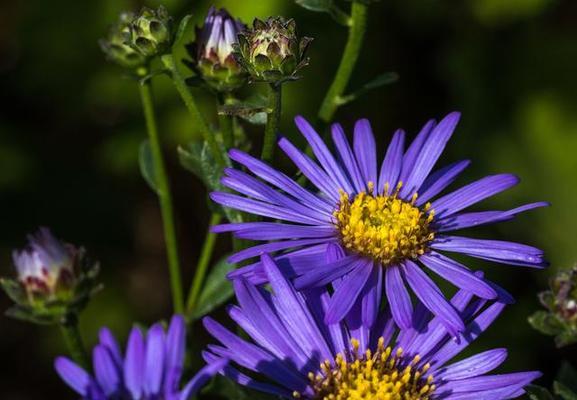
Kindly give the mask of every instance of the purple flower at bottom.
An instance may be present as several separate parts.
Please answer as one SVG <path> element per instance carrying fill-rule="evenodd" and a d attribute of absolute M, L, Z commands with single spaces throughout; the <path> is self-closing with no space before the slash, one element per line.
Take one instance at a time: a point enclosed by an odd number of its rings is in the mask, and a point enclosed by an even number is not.
<path fill-rule="evenodd" d="M 185 341 L 186 331 L 184 317 L 175 314 L 171 320 L 169 328 L 166 332 L 161 323 L 154 324 L 145 335 L 138 327 L 132 328 L 123 358 L 118 342 L 107 328 L 101 328 L 99 342 L 93 349 L 93 376 L 66 357 L 58 357 L 55 361 L 55 369 L 63 380 L 84 399 L 91 400 L 121 399 L 132 400 L 186 400 L 194 396 L 209 379 L 226 365 L 227 361 L 222 358 L 204 367 L 180 390 L 180 383 L 185 357 Z"/>
<path fill-rule="evenodd" d="M 497 299 L 493 304 L 475 297 L 463 290 L 458 291 L 450 301 L 465 324 L 465 329 L 456 338 L 447 330 L 440 318 L 433 315 L 424 307 L 417 307 L 412 314 L 413 328 L 397 328 L 388 312 L 379 314 L 379 318 L 370 330 L 362 325 L 358 309 L 338 324 L 328 325 L 324 323 L 331 297 L 325 289 L 299 292 L 283 275 L 273 260 L 265 254 L 261 262 L 273 293 L 240 278 L 234 282 L 238 305 L 227 309 L 230 316 L 252 340 L 247 340 L 230 331 L 209 317 L 204 318 L 204 326 L 221 344 L 211 346 L 202 354 L 209 364 L 227 358 L 232 362 L 224 368 L 222 373 L 240 384 L 256 390 L 288 398 L 320 399 L 427 400 L 501 400 L 514 398 L 523 394 L 525 386 L 542 375 L 536 371 L 501 374 L 488 374 L 503 363 L 508 355 L 506 349 L 495 349 L 483 352 L 458 361 L 452 360 L 481 334 L 495 319 L 512 298 L 499 287 L 492 285 L 497 294 Z M 329 253 L 334 253 L 334 248 L 329 248 Z"/>
<path fill-rule="evenodd" d="M 375 323 L 383 298 L 387 300 L 394 319 L 399 326 L 409 329 L 414 306 L 410 292 L 428 309 L 438 317 L 452 333 L 462 332 L 465 327 L 455 308 L 445 297 L 430 275 L 437 275 L 457 287 L 484 299 L 494 299 L 497 294 L 487 281 L 476 276 L 470 269 L 443 253 L 456 253 L 504 264 L 542 268 L 547 265 L 541 249 L 515 242 L 472 238 L 456 235 L 452 231 L 511 220 L 519 213 L 547 205 L 543 201 L 501 211 L 469 211 L 470 207 L 516 185 L 520 180 L 512 174 L 490 175 L 443 195 L 443 192 L 471 162 L 464 160 L 433 170 L 460 118 L 460 113 L 451 113 L 439 122 L 429 121 L 405 151 L 405 132 L 399 129 L 393 136 L 379 169 L 377 165 L 376 142 L 368 119 L 356 122 L 352 147 L 348 142 L 341 125 L 333 124 L 332 135 L 335 151 L 331 151 L 307 121 L 298 116 L 295 123 L 309 144 L 317 160 L 312 159 L 285 138 L 279 139 L 279 146 L 315 188 L 309 191 L 281 172 L 241 151 L 231 149 L 230 158 L 246 168 L 250 174 L 239 169 L 226 169 L 222 184 L 240 194 L 213 192 L 210 197 L 220 205 L 271 219 L 263 222 L 234 223 L 215 226 L 213 232 L 232 232 L 237 238 L 266 242 L 238 252 L 228 259 L 234 264 L 269 252 L 276 257 L 284 273 L 292 279 L 298 290 L 323 287 L 341 279 L 346 281 L 332 296 L 326 323 L 338 323 L 355 307 L 361 306 L 363 323 L 368 327 Z M 232 272 L 230 278 L 244 277 L 254 283 L 263 284 L 268 280 L 259 262 Z M 328 244 L 338 245 L 344 256 L 330 263 L 323 262 Z"/>

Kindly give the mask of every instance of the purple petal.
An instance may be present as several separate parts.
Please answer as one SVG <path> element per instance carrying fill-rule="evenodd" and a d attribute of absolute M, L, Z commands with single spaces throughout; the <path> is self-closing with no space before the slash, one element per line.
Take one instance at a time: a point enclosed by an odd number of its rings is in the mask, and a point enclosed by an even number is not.
<path fill-rule="evenodd" d="M 440 169 L 431 174 L 424 182 L 420 189 L 419 196 L 416 202 L 416 206 L 421 206 L 441 192 L 453 182 L 471 163 L 468 159 L 463 161 L 456 162 Z"/>
<path fill-rule="evenodd" d="M 353 192 L 353 188 L 348 178 L 339 165 L 321 138 L 311 125 L 302 116 L 296 116 L 295 121 L 297 126 L 310 145 L 314 154 L 328 175 L 334 178 L 336 182 L 345 192 L 349 193 Z"/>
<path fill-rule="evenodd" d="M 380 265 L 376 265 L 372 270 L 371 276 L 365 287 L 361 296 L 362 300 L 362 321 L 364 326 L 369 328 L 373 326 L 377 318 L 381 304 L 382 292 L 383 269 Z"/>
<path fill-rule="evenodd" d="M 352 255 L 340 259 L 334 262 L 316 266 L 310 266 L 311 270 L 301 276 L 297 277 L 294 281 L 295 288 L 299 290 L 315 287 L 322 287 L 349 273 L 360 265 L 364 263 L 363 259 L 356 255 Z"/>
<path fill-rule="evenodd" d="M 463 187 L 432 202 L 432 208 L 435 212 L 436 218 L 448 216 L 455 213 L 483 200 L 514 186 L 519 182 L 519 178 L 511 174 L 500 174 L 488 176 Z"/>
<path fill-rule="evenodd" d="M 423 145 L 416 158 L 413 166 L 405 181 L 400 193 L 401 197 L 406 198 L 410 198 L 414 193 L 418 191 L 442 153 L 456 126 L 460 118 L 460 113 L 454 112 L 447 115 L 432 131 Z"/>
<path fill-rule="evenodd" d="M 374 136 L 371 128 L 370 123 L 367 119 L 361 119 L 356 122 L 354 130 L 354 150 L 357 162 L 366 183 L 371 182 L 376 186 L 378 184 L 377 179 L 377 171 L 376 146 Z"/>
<path fill-rule="evenodd" d="M 336 289 L 331 300 L 331 302 L 324 321 L 328 324 L 332 324 L 337 323 L 343 319 L 352 307 L 359 296 L 373 270 L 373 262 L 365 260 L 364 264 L 359 265 L 358 267 L 343 278 L 343 280 Z"/>
<path fill-rule="evenodd" d="M 425 254 L 419 257 L 419 260 L 427 267 L 456 286 L 462 289 L 470 292 L 484 299 L 493 299 L 497 297 L 496 291 L 481 278 L 477 276 L 467 268 L 455 261 L 435 252 L 429 254 Z"/>
<path fill-rule="evenodd" d="M 108 349 L 116 364 L 120 368 L 123 362 L 120 347 L 117 341 L 111 331 L 108 328 L 104 327 L 99 330 L 99 342 L 103 345 Z"/>
<path fill-rule="evenodd" d="M 507 349 L 495 349 L 483 352 L 454 363 L 444 368 L 435 375 L 436 378 L 445 381 L 459 380 L 479 376 L 491 372 L 505 361 L 507 357 Z"/>
<path fill-rule="evenodd" d="M 424 144 L 432 130 L 436 124 L 435 120 L 429 120 L 422 128 L 421 130 L 409 146 L 403 158 L 403 163 L 399 180 L 405 183 L 409 175 L 412 171 L 417 158 Z"/>
<path fill-rule="evenodd" d="M 338 152 L 342 163 L 344 164 L 346 171 L 347 171 L 357 193 L 366 189 L 367 182 L 365 182 L 358 164 L 350 147 L 343 130 L 339 124 L 333 124 L 331 128 L 333 141 Z"/>
<path fill-rule="evenodd" d="M 93 351 L 94 373 L 97 381 L 104 395 L 112 397 L 113 394 L 117 392 L 121 385 L 122 378 L 118 367 L 112 357 L 108 348 L 102 345 L 97 345 Z"/>
<path fill-rule="evenodd" d="M 445 298 L 439 289 L 435 284 L 416 264 L 409 260 L 404 260 L 404 266 L 406 273 L 406 279 L 415 294 L 421 301 L 432 313 L 440 318 L 444 323 L 449 331 L 454 335 L 459 332 L 464 331 L 465 327 L 462 320 L 453 306 Z"/>
<path fill-rule="evenodd" d="M 325 243 L 331 239 L 328 238 L 319 238 L 315 239 L 311 239 L 291 240 L 268 243 L 251 247 L 238 252 L 228 258 L 230 263 L 237 263 L 251 258 L 260 256 L 265 253 L 273 253 L 277 251 L 305 246 L 316 245 L 314 244 Z"/>
<path fill-rule="evenodd" d="M 165 341 L 166 367 L 166 375 L 164 387 L 165 393 L 170 393 L 176 390 L 180 380 L 184 364 L 186 341 L 186 326 L 185 321 L 182 315 L 174 315 L 171 319 Z"/>
<path fill-rule="evenodd" d="M 393 318 L 399 327 L 403 329 L 409 329 L 411 326 L 413 310 L 413 305 L 409 294 L 403 281 L 399 267 L 395 265 L 390 265 L 385 267 L 385 288 L 387 299 L 389 303 Z"/>
<path fill-rule="evenodd" d="M 146 345 L 145 368 L 145 392 L 149 395 L 156 395 L 161 393 L 161 388 L 164 370 L 165 356 L 165 335 L 163 326 L 160 324 L 155 324 L 148 330 Z"/>
<path fill-rule="evenodd" d="M 124 378 L 125 386 L 132 396 L 134 398 L 140 398 L 143 392 L 144 376 L 144 360 L 145 356 L 144 339 L 141 330 L 134 326 L 130 334 L 127 346 L 124 364 Z"/>
<path fill-rule="evenodd" d="M 339 198 L 339 185 L 335 182 L 314 162 L 289 141 L 285 138 L 283 138 L 279 141 L 278 145 L 308 179 L 320 190 L 333 201 L 338 202 Z"/>
<path fill-rule="evenodd" d="M 239 150 L 233 149 L 228 153 L 231 159 L 247 167 L 252 173 L 269 183 L 298 199 L 301 199 L 304 204 L 308 204 L 311 208 L 315 208 L 320 211 L 324 211 L 331 212 L 334 206 L 332 202 L 329 203 L 327 200 L 317 196 L 303 188 L 292 179 L 259 160 Z"/>
<path fill-rule="evenodd" d="M 91 384 L 92 380 L 86 371 L 77 365 L 69 359 L 65 357 L 57 357 L 54 363 L 54 366 L 57 372 L 65 383 L 80 395 L 85 396 L 87 393 L 88 388 Z"/>
<path fill-rule="evenodd" d="M 389 192 L 390 193 L 394 191 L 397 185 L 399 176 L 401 171 L 405 138 L 405 132 L 402 130 L 397 130 L 394 135 L 389 145 L 381 167 L 377 190 L 380 193 L 384 193 L 386 184 L 388 184 Z"/>
<path fill-rule="evenodd" d="M 210 379 L 224 368 L 228 363 L 228 359 L 220 359 L 202 368 L 185 387 L 180 395 L 179 400 L 187 400 L 191 397 L 195 395 L 206 383 Z"/>
<path fill-rule="evenodd" d="M 530 246 L 506 241 L 488 240 L 468 238 L 456 236 L 438 236 L 431 245 L 432 249 L 443 250 L 466 254 L 473 257 L 514 265 L 526 266 L 538 268 L 544 268 L 547 264 L 543 259 L 543 253 L 540 249 Z"/>

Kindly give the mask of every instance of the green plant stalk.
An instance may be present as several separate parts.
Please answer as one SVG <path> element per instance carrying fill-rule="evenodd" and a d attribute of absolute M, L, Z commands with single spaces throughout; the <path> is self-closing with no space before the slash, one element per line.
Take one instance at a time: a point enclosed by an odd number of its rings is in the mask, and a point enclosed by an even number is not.
<path fill-rule="evenodd" d="M 187 313 L 193 312 L 197 304 L 204 279 L 210 262 L 216 241 L 216 234 L 210 231 L 210 227 L 221 222 L 222 216 L 218 213 L 212 213 L 209 224 L 209 228 L 207 232 L 199 260 L 195 270 L 193 281 L 189 293 L 186 307 Z"/>
<path fill-rule="evenodd" d="M 220 113 L 218 117 L 220 130 L 223 138 L 223 143 L 226 149 L 228 150 L 234 147 L 234 141 L 233 120 L 233 116 L 229 115 L 222 115 Z M 228 95 L 218 94 L 218 106 L 226 106 L 227 102 Z"/>
<path fill-rule="evenodd" d="M 78 328 L 78 320 L 76 316 L 69 316 L 59 325 L 66 345 L 70 354 L 74 361 L 87 370 L 90 370 L 90 361 Z"/>
<path fill-rule="evenodd" d="M 282 91 L 282 84 L 269 84 L 268 104 L 269 110 L 267 118 L 267 122 L 265 128 L 261 159 L 266 162 L 271 162 L 273 158 L 277 132 L 278 132 L 281 115 Z"/>
<path fill-rule="evenodd" d="M 151 82 L 148 78 L 139 85 L 146 125 L 153 158 L 155 182 L 157 183 L 159 201 L 162 217 L 169 270 L 170 280 L 174 311 L 181 314 L 184 310 L 184 303 L 181 273 L 179 262 L 176 235 L 175 222 L 170 187 L 166 171 L 159 138 L 153 102 Z"/>
<path fill-rule="evenodd" d="M 177 67 L 172 54 L 167 54 L 160 57 L 164 66 L 170 73 L 173 82 L 192 118 L 194 124 L 201 132 L 205 141 L 206 141 L 217 164 L 222 168 L 224 168 L 226 163 L 226 156 L 218 144 L 214 135 L 210 130 L 197 105 L 182 75 Z"/>
<path fill-rule="evenodd" d="M 349 26 L 349 34 L 341 60 L 333 81 L 321 105 L 318 115 L 319 120 L 325 125 L 331 122 L 340 104 L 339 100 L 345 91 L 360 54 L 366 31 L 368 12 L 368 5 L 358 1 L 353 1 L 351 8 L 351 16 Z"/>

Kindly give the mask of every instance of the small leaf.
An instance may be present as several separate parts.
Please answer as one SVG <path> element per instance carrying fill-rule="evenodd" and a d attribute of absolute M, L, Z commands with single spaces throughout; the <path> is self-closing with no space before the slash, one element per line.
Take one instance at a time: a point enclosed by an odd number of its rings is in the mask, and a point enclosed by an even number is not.
<path fill-rule="evenodd" d="M 549 390 L 543 387 L 536 385 L 529 385 L 525 388 L 531 400 L 554 400 L 554 399 L 553 395 L 549 392 Z"/>
<path fill-rule="evenodd" d="M 0 279 L 0 284 L 5 292 L 11 300 L 18 304 L 26 302 L 26 295 L 24 290 L 19 282 L 15 280 L 7 279 Z"/>
<path fill-rule="evenodd" d="M 548 335 L 557 335 L 563 331 L 563 326 L 556 320 L 554 316 L 549 313 L 545 311 L 538 311 L 531 315 L 528 320 L 531 326 L 542 333 Z"/>
<path fill-rule="evenodd" d="M 296 4 L 308 10 L 316 12 L 329 12 L 334 3 L 333 0 L 296 0 Z"/>
<path fill-rule="evenodd" d="M 528 395 L 531 400 L 554 400 L 554 399 L 553 395 L 549 392 L 549 390 L 543 387 L 535 385 L 529 385 L 525 388 L 528 394 Z"/>
<path fill-rule="evenodd" d="M 341 97 L 337 101 L 339 105 L 343 105 L 354 101 L 365 94 L 370 91 L 378 88 L 382 86 L 394 83 L 398 80 L 398 74 L 394 72 L 388 72 L 380 75 L 368 82 L 355 92 Z"/>
<path fill-rule="evenodd" d="M 577 370 L 569 362 L 563 362 L 559 371 L 555 380 L 566 386 L 573 392 L 577 392 Z"/>
<path fill-rule="evenodd" d="M 174 43 L 179 43 L 183 36 L 191 20 L 192 16 L 193 15 L 187 14 L 189 15 L 184 16 L 180 23 L 176 32 Z"/>
<path fill-rule="evenodd" d="M 218 113 L 222 115 L 233 115 L 244 119 L 253 124 L 260 125 L 266 124 L 267 118 L 267 113 L 271 111 L 268 106 L 266 98 L 263 96 L 254 96 L 245 101 L 227 105 L 220 107 Z"/>
<path fill-rule="evenodd" d="M 144 140 L 140 145 L 139 154 L 139 163 L 141 174 L 152 190 L 160 196 L 161 193 L 156 182 L 156 176 L 152 154 L 150 144 L 148 140 Z"/>
<path fill-rule="evenodd" d="M 574 392 L 565 385 L 557 381 L 555 381 L 553 386 L 555 394 L 559 395 L 563 400 L 577 400 L 577 393 Z"/>
<path fill-rule="evenodd" d="M 229 272 L 235 269 L 234 265 L 228 263 L 224 257 L 214 265 L 205 282 L 195 309 L 192 314 L 193 319 L 197 319 L 207 314 L 227 301 L 234 293 L 232 285 L 226 276 Z"/>
<path fill-rule="evenodd" d="M 48 325 L 55 324 L 58 320 L 57 315 L 44 315 L 39 312 L 35 312 L 31 309 L 27 307 L 23 307 L 18 305 L 16 305 L 6 310 L 5 315 L 8 317 L 36 324 L 43 325 Z"/>

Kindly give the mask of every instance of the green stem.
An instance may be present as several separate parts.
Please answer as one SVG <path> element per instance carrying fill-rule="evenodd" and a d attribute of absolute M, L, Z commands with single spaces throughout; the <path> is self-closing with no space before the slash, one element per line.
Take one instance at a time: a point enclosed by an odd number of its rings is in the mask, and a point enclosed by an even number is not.
<path fill-rule="evenodd" d="M 180 314 L 184 309 L 184 305 L 181 275 L 178 254 L 172 199 L 169 182 L 167 176 L 159 138 L 153 103 L 151 81 L 148 79 L 140 83 L 140 91 L 146 124 L 153 160 L 155 181 L 158 189 L 158 194 L 163 223 L 165 240 L 169 269 L 174 311 Z"/>
<path fill-rule="evenodd" d="M 351 7 L 351 15 L 348 38 L 341 60 L 333 81 L 324 99 L 318 114 L 319 120 L 325 125 L 331 122 L 335 113 L 339 106 L 339 100 L 345 91 L 359 56 L 365 35 L 367 22 L 368 10 L 368 6 L 362 2 L 354 1 Z"/>
<path fill-rule="evenodd" d="M 210 227 L 221 222 L 221 215 L 217 213 L 212 213 L 209 224 L 209 228 L 205 238 L 199 261 L 196 267 L 194 276 L 190 291 L 188 296 L 186 309 L 188 313 L 192 312 L 196 307 L 204 279 L 211 259 L 215 244 L 217 234 L 210 232 Z"/>
<path fill-rule="evenodd" d="M 281 84 L 269 84 L 268 106 L 270 110 L 268 114 L 267 121 L 265 129 L 263 145 L 261 156 L 261 159 L 266 162 L 271 162 L 273 158 L 277 132 L 279 127 L 281 115 L 281 110 L 282 88 Z"/>
<path fill-rule="evenodd" d="M 218 144 L 214 135 L 210 130 L 197 105 L 182 75 L 177 67 L 172 54 L 166 54 L 161 57 L 164 66 L 169 71 L 174 84 L 190 114 L 193 120 L 194 125 L 201 131 L 204 139 L 207 143 L 216 162 L 221 168 L 225 167 L 225 157 L 220 146 Z"/>
<path fill-rule="evenodd" d="M 82 340 L 78 327 L 78 320 L 76 316 L 68 316 L 60 325 L 61 331 L 65 342 L 69 352 L 74 361 L 88 371 L 90 367 L 90 361 Z"/>
<path fill-rule="evenodd" d="M 223 142 L 226 149 L 231 149 L 234 145 L 233 119 L 233 116 L 229 115 L 218 115 L 220 130 L 223 138 Z M 225 106 L 227 103 L 227 96 L 225 95 L 219 94 L 218 97 L 219 106 Z"/>

